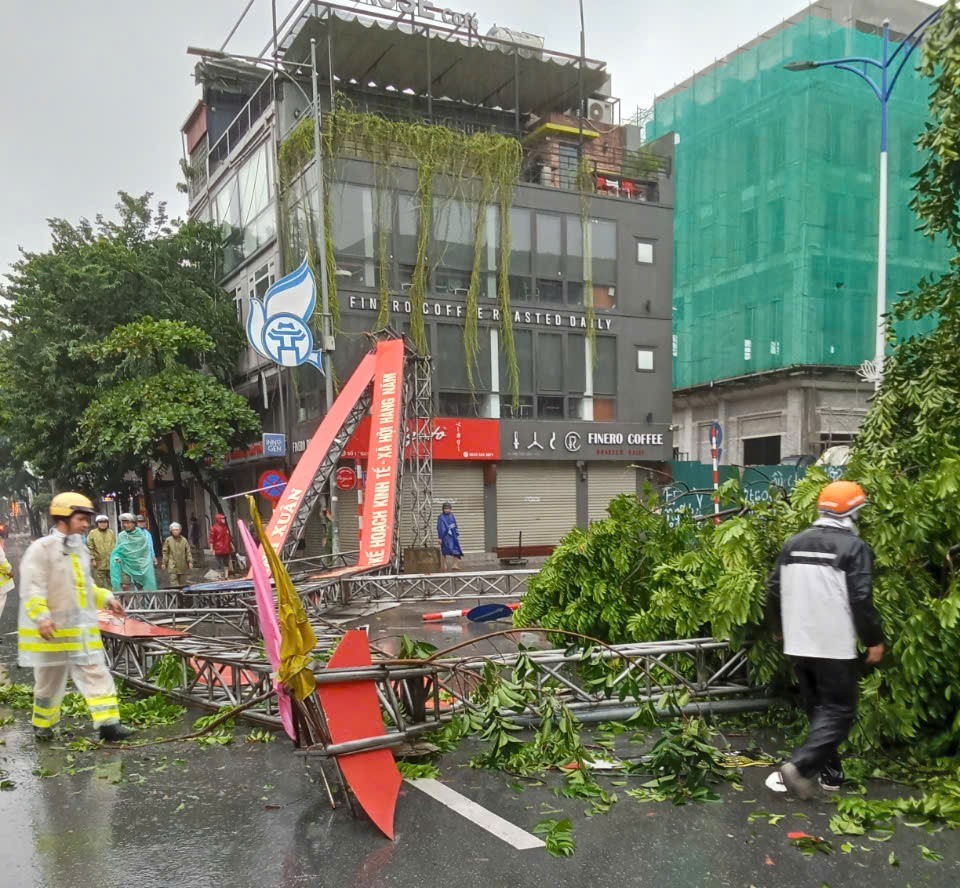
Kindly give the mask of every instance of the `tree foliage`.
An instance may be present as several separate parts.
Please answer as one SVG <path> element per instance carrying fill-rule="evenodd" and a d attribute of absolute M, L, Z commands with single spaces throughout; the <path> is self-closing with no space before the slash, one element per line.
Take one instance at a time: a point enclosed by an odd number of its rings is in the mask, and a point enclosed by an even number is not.
<path fill-rule="evenodd" d="M 945 237 L 957 253 L 946 273 L 929 275 L 894 308 L 892 320 L 932 318 L 933 332 L 893 343 L 881 389 L 872 402 L 846 475 L 864 485 L 871 503 L 863 514 L 860 531 L 875 551 L 875 597 L 890 645 L 886 662 L 862 681 L 861 732 L 887 741 L 910 741 L 926 735 L 955 750 L 960 744 L 960 584 L 955 568 L 960 555 L 960 266 L 960 10 L 952 0 L 927 39 L 924 70 L 933 80 L 929 124 L 919 143 L 928 154 L 917 180 L 914 208 L 927 235 Z M 610 505 L 610 518 L 569 535 L 534 582 L 517 616 L 518 624 L 573 629 L 614 641 L 649 640 L 709 634 L 730 638 L 733 645 L 754 639 L 751 655 L 762 679 L 775 675 L 780 657 L 761 624 L 765 578 L 783 541 L 815 518 L 815 496 L 828 478 L 812 469 L 787 500 L 782 497 L 752 507 L 718 527 L 682 519 L 672 527 L 655 503 L 624 496 Z M 735 503 L 740 497 L 733 483 L 724 495 Z"/>
<path fill-rule="evenodd" d="M 0 401 L 5 406 L 1 429 L 11 443 L 14 459 L 28 462 L 37 474 L 63 485 L 80 485 L 92 489 L 117 485 L 127 463 L 99 461 L 95 468 L 79 469 L 75 457 L 81 442 L 81 418 L 90 403 L 103 396 L 102 385 L 112 385 L 123 372 L 142 373 L 136 363 L 151 356 L 142 354 L 132 326 L 128 343 L 115 341 L 117 363 L 111 368 L 96 358 L 113 329 L 149 317 L 162 321 L 180 321 L 207 334 L 212 345 L 202 352 L 202 366 L 210 381 L 201 390 L 210 394 L 214 380 L 228 380 L 240 354 L 243 338 L 230 297 L 221 287 L 221 234 L 215 225 L 193 221 L 180 224 L 167 219 L 164 203 L 154 204 L 150 193 L 137 197 L 121 192 L 116 219 L 82 219 L 75 225 L 61 219 L 50 219 L 51 249 L 41 253 L 23 252 L 0 291 L 4 306 L 0 311 Z M 139 405 L 128 395 L 113 402 L 117 409 Z M 183 378 L 178 378 L 178 394 L 188 395 Z M 126 416 L 132 424 L 138 416 Z"/>

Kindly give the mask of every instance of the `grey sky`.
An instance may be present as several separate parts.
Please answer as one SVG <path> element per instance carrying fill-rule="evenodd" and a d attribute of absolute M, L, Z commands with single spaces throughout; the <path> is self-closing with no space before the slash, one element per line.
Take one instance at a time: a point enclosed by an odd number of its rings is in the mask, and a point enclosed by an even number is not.
<path fill-rule="evenodd" d="M 175 189 L 181 148 L 179 129 L 199 94 L 191 76 L 194 61 L 184 53 L 187 44 L 219 47 L 247 0 L 29 0 L 0 0 L 4 23 L 0 35 L 0 120 L 0 275 L 17 256 L 18 245 L 34 250 L 48 247 L 46 218 L 58 215 L 71 221 L 112 211 L 118 188 L 137 194 L 149 189 L 168 202 L 173 216 L 185 213 L 185 200 Z M 652 97 L 807 5 L 801 0 L 585 0 L 587 55 L 606 61 L 625 112 L 651 104 Z M 477 13 L 482 33 L 494 23 L 543 35 L 551 49 L 576 53 L 580 44 L 577 0 L 448 0 L 450 8 Z M 270 0 L 258 0 L 228 48 L 238 52 L 259 52 L 269 37 Z M 278 0 L 281 19 L 293 0 Z"/>

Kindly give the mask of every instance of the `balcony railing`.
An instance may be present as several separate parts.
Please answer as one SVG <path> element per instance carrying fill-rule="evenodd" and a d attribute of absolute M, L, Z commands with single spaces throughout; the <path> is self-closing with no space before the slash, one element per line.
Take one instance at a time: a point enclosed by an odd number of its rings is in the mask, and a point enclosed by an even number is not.
<path fill-rule="evenodd" d="M 208 159 L 208 169 L 211 176 L 226 160 L 273 102 L 273 83 L 271 77 L 267 77 L 261 84 L 240 111 L 220 138 L 210 147 Z"/>

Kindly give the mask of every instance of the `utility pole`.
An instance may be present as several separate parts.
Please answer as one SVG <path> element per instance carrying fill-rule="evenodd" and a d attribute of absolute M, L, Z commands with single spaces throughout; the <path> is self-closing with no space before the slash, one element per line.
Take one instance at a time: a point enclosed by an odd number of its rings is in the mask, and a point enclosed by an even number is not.
<path fill-rule="evenodd" d="M 323 359 L 325 386 L 325 410 L 329 413 L 334 399 L 333 386 L 332 357 L 335 347 L 332 330 L 329 299 L 329 282 L 327 264 L 327 238 L 325 226 L 325 197 L 321 147 L 321 129 L 316 46 L 316 40 L 311 37 L 311 73 L 313 104 L 314 165 L 318 200 L 318 216 L 317 227 L 318 237 L 317 260 L 320 279 L 321 297 L 321 352 Z M 339 554 L 339 535 L 337 521 L 337 504 L 336 485 L 333 472 L 329 481 L 329 497 L 331 521 L 331 550 L 334 555 Z"/>

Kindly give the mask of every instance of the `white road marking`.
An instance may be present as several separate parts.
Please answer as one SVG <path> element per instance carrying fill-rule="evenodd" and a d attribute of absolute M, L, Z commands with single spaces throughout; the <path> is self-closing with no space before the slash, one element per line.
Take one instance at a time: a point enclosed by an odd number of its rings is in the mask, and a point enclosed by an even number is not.
<path fill-rule="evenodd" d="M 432 778 L 408 779 L 405 781 L 420 790 L 493 835 L 519 850 L 525 850 L 544 847 L 544 843 L 541 839 L 518 827 L 469 799 L 447 786 Z"/>

